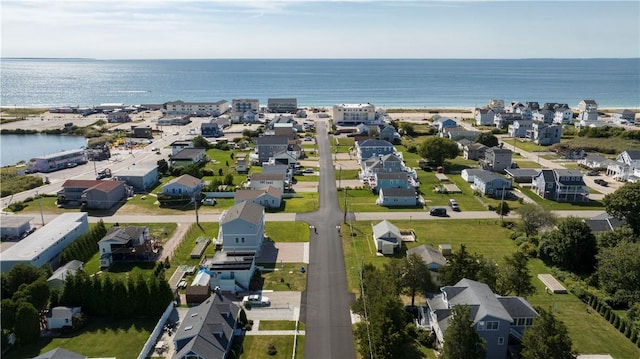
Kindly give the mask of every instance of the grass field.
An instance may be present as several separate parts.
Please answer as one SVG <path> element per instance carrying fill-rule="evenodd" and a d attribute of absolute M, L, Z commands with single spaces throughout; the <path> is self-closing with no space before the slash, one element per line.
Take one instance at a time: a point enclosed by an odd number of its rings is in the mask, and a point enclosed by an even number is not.
<path fill-rule="evenodd" d="M 243 352 L 239 357 L 243 359 L 281 359 L 304 358 L 304 336 L 297 336 L 296 352 L 294 356 L 293 350 L 294 336 L 265 336 L 261 335 L 257 336 L 251 335 L 244 336 L 243 348 Z M 274 355 L 269 355 L 267 349 L 269 344 L 273 344 L 278 352 Z"/>
<path fill-rule="evenodd" d="M 546 200 L 537 195 L 528 188 L 521 188 L 522 193 L 528 196 L 533 200 L 539 205 L 544 208 L 551 210 L 591 210 L 603 208 L 605 207 L 601 201 L 591 200 L 589 202 L 581 203 L 569 203 L 557 202 L 549 200 Z"/>
<path fill-rule="evenodd" d="M 303 263 L 285 263 L 281 264 L 277 263 L 270 263 L 266 264 L 258 264 L 266 269 L 262 273 L 263 282 L 261 286 L 263 290 L 286 291 L 304 291 L 306 287 L 306 273 L 301 273 L 300 269 L 302 266 L 307 267 L 307 265 Z"/>
<path fill-rule="evenodd" d="M 259 326 L 259 330 L 295 330 L 296 325 L 296 321 L 276 320 L 261 320 Z M 304 323 L 299 323 L 298 330 L 304 330 L 305 328 Z"/>
<path fill-rule="evenodd" d="M 62 337 L 52 338 L 40 338 L 34 343 L 1 356 L 6 359 L 31 358 L 59 347 L 93 358 L 111 357 L 127 359 L 132 359 L 137 357 L 157 322 L 157 318 L 138 318 L 112 319 L 100 317 L 90 317 L 87 326 L 79 331 Z"/>
<path fill-rule="evenodd" d="M 308 242 L 309 240 L 310 232 L 307 224 L 302 222 L 265 222 L 265 235 L 275 242 Z"/>
<path fill-rule="evenodd" d="M 319 208 L 319 194 L 311 192 L 307 193 L 296 194 L 295 197 L 286 199 L 284 201 L 284 213 L 294 213 L 313 212 Z"/>
<path fill-rule="evenodd" d="M 219 223 L 207 222 L 201 222 L 200 225 L 192 224 L 181 242 L 170 257 L 170 267 L 167 271 L 166 278 L 170 278 L 173 273 L 177 269 L 179 265 L 198 265 L 201 260 L 190 258 L 191 252 L 195 246 L 197 238 L 201 236 L 209 237 L 210 238 L 217 237 L 219 227 Z M 213 245 L 209 245 L 205 251 L 204 256 L 210 256 L 216 253 Z"/>

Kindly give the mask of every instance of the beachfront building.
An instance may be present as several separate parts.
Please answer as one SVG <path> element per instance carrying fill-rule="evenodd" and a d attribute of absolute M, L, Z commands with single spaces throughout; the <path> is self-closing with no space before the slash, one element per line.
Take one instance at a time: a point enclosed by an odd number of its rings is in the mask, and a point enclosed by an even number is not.
<path fill-rule="evenodd" d="M 222 100 L 215 102 L 186 102 L 178 100 L 178 101 L 167 102 L 163 106 L 165 113 L 169 115 L 183 115 L 206 116 L 218 116 L 228 111 L 229 107 L 228 101 Z"/>
<path fill-rule="evenodd" d="M 635 112 L 631 110 L 627 109 L 623 109 L 615 112 L 612 116 L 613 121 L 619 124 L 631 124 L 631 125 L 635 124 Z"/>
<path fill-rule="evenodd" d="M 553 123 L 560 124 L 569 124 L 572 122 L 573 118 L 573 112 L 570 108 L 566 107 L 559 107 L 554 110 Z"/>
<path fill-rule="evenodd" d="M 77 149 L 75 150 L 71 150 L 55 153 L 45 156 L 33 158 L 29 164 L 29 170 L 32 172 L 41 172 L 45 173 L 63 169 L 81 164 L 87 163 L 86 153 L 84 149 Z"/>
<path fill-rule="evenodd" d="M 562 134 L 562 129 L 561 125 L 555 124 L 549 124 L 538 122 L 533 122 L 531 129 L 527 131 L 527 137 L 533 142 L 545 146 L 557 143 L 560 143 L 561 138 Z"/>
<path fill-rule="evenodd" d="M 493 109 L 487 108 L 476 108 L 474 113 L 475 121 L 476 126 L 492 126 L 493 124 L 494 117 L 496 114 Z"/>
<path fill-rule="evenodd" d="M 59 254 L 70 244 L 80 236 L 88 232 L 89 227 L 87 213 L 79 213 L 64 213 L 52 220 L 40 229 L 29 236 L 3 251 L 0 260 L 0 271 L 5 273 L 11 270 L 16 264 L 21 263 L 30 264 L 39 268 L 48 263 L 53 269 L 58 267 L 57 259 Z"/>
<path fill-rule="evenodd" d="M 231 107 L 231 119 L 233 123 L 248 122 L 249 113 L 256 115 L 260 110 L 259 99 L 233 99 Z"/>
<path fill-rule="evenodd" d="M 361 124 L 371 124 L 375 122 L 376 118 L 376 113 L 375 106 L 369 103 L 364 104 L 337 104 L 333 106 L 333 118 L 337 125 L 348 126 L 355 126 Z"/>
<path fill-rule="evenodd" d="M 269 98 L 267 102 L 267 107 L 269 111 L 273 113 L 296 113 L 298 108 L 297 103 L 297 98 Z"/>
<path fill-rule="evenodd" d="M 527 136 L 527 132 L 532 129 L 533 121 L 529 120 L 515 120 L 512 124 L 508 125 L 508 133 L 510 137 L 514 137 L 523 138 Z"/>
<path fill-rule="evenodd" d="M 598 107 L 597 103 L 593 100 L 585 99 L 580 102 L 578 106 L 579 115 L 578 116 L 578 121 L 594 121 L 598 119 Z"/>

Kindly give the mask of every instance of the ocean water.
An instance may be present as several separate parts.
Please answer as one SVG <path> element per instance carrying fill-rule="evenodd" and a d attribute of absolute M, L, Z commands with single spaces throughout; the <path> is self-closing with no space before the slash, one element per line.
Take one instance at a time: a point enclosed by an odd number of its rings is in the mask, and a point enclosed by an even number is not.
<path fill-rule="evenodd" d="M 76 136 L 57 135 L 35 134 L 16 135 L 14 134 L 4 134 L 0 136 L 0 166 L 5 166 L 17 163 L 20 161 L 28 161 L 33 158 L 67 150 L 79 149 L 87 145 L 87 141 L 84 137 Z"/>
<path fill-rule="evenodd" d="M 300 106 L 331 106 L 338 103 L 370 103 L 385 108 L 472 107 L 486 105 L 491 98 L 502 98 L 505 102 L 516 101 L 561 102 L 575 108 L 582 99 L 595 99 L 601 107 L 640 107 L 640 58 L 627 59 L 532 59 L 510 60 L 382 59 L 254 60 L 102 60 L 80 59 L 2 59 L 0 63 L 0 105 L 32 107 L 71 106 L 92 106 L 111 101 L 131 105 L 179 100 L 190 102 L 228 100 L 235 98 L 258 98 L 262 106 L 270 97 L 296 97 Z"/>

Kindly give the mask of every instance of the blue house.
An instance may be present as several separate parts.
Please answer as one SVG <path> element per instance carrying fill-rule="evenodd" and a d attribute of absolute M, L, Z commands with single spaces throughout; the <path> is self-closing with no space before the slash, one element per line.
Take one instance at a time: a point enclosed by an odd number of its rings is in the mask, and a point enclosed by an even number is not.
<path fill-rule="evenodd" d="M 393 145 L 389 141 L 381 140 L 368 139 L 366 140 L 357 142 L 356 145 L 357 155 L 360 162 L 367 160 L 374 156 L 382 156 L 394 153 L 395 151 Z"/>
<path fill-rule="evenodd" d="M 484 195 L 497 197 L 501 196 L 503 191 L 510 190 L 512 186 L 512 183 L 510 179 L 506 179 L 495 173 L 487 171 L 475 174 L 473 183 L 472 187 Z"/>
<path fill-rule="evenodd" d="M 556 169 L 543 169 L 538 175 L 533 178 L 532 183 L 532 189 L 535 193 L 544 198 L 559 202 L 584 202 L 589 201 L 589 191 L 583 180 L 582 173 L 578 170 Z"/>
<path fill-rule="evenodd" d="M 381 189 L 398 188 L 410 188 L 408 178 L 407 172 L 380 172 L 374 174 L 375 182 L 375 190 L 380 191 Z"/>
<path fill-rule="evenodd" d="M 381 206 L 394 207 L 405 207 L 418 206 L 420 203 L 417 196 L 416 190 L 412 188 L 387 188 L 379 190 L 379 197 L 375 203 Z"/>
<path fill-rule="evenodd" d="M 454 120 L 450 118 L 446 118 L 442 117 L 444 118 L 438 118 L 435 123 L 435 125 L 437 128 L 439 133 L 442 133 L 445 128 L 454 128 L 458 126 L 457 122 Z"/>

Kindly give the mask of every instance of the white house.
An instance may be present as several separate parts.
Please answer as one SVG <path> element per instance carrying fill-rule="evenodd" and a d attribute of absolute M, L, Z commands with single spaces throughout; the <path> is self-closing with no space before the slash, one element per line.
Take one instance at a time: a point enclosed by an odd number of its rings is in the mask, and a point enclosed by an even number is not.
<path fill-rule="evenodd" d="M 234 199 L 236 204 L 245 201 L 250 201 L 254 203 L 262 206 L 268 209 L 275 209 L 280 208 L 282 201 L 282 191 L 276 187 L 270 186 L 265 190 L 237 190 L 234 195 Z"/>
<path fill-rule="evenodd" d="M 338 104 L 333 106 L 333 120 L 339 125 L 354 126 L 360 124 L 371 124 L 375 122 L 376 118 L 376 113 L 375 106 L 369 103 L 365 104 Z"/>
<path fill-rule="evenodd" d="M 612 118 L 616 123 L 621 124 L 635 124 L 635 112 L 631 110 L 626 109 L 622 109 L 615 112 L 612 116 Z"/>
<path fill-rule="evenodd" d="M 473 183 L 475 179 L 475 175 L 479 173 L 490 172 L 488 171 L 483 169 L 473 168 L 469 168 L 461 171 L 461 176 L 465 181 L 469 183 Z"/>
<path fill-rule="evenodd" d="M 188 174 L 186 174 L 172 180 L 168 182 L 162 186 L 162 193 L 166 195 L 173 196 L 192 196 L 196 193 L 199 193 L 202 189 L 204 185 L 204 181 Z"/>
<path fill-rule="evenodd" d="M 476 126 L 492 126 L 493 124 L 494 117 L 496 113 L 493 109 L 487 108 L 476 108 L 474 113 L 475 121 Z"/>
<path fill-rule="evenodd" d="M 258 256 L 261 254 L 262 246 L 264 239 L 264 226 L 265 222 L 264 213 L 264 207 L 249 201 L 244 201 L 233 206 L 221 214 L 218 237 L 218 241 L 222 241 L 224 251 L 255 251 Z"/>
<path fill-rule="evenodd" d="M 421 204 L 419 201 L 415 188 L 384 188 L 379 190 L 379 195 L 376 204 L 380 206 L 393 207 L 412 207 L 417 206 Z"/>
<path fill-rule="evenodd" d="M 377 251 L 383 254 L 394 254 L 401 246 L 402 236 L 399 229 L 389 221 L 383 219 L 383 221 L 373 226 L 373 240 Z"/>
<path fill-rule="evenodd" d="M 51 309 L 47 314 L 46 320 L 47 322 L 47 329 L 51 330 L 60 329 L 66 326 L 72 326 L 72 319 L 73 315 L 81 312 L 81 307 L 70 307 L 58 306 Z"/>
<path fill-rule="evenodd" d="M 248 291 L 250 282 L 256 270 L 256 256 L 254 251 L 230 251 L 224 250 L 215 253 L 212 258 L 208 258 L 204 261 L 203 266 L 208 269 L 209 287 L 213 290 L 217 287 L 224 293 L 235 293 Z"/>
<path fill-rule="evenodd" d="M 276 188 L 282 192 L 285 192 L 285 187 L 286 173 L 254 173 L 250 175 L 250 188 L 253 190 L 267 190 L 271 187 Z"/>
<path fill-rule="evenodd" d="M 573 112 L 571 109 L 562 107 L 564 108 L 559 108 L 554 111 L 553 122 L 553 123 L 560 124 L 568 124 L 572 122 L 573 118 Z"/>
<path fill-rule="evenodd" d="M 143 259 L 150 254 L 151 248 L 151 244 L 149 241 L 149 227 L 144 226 L 125 226 L 127 227 L 114 226 L 108 230 L 104 237 L 98 243 L 100 258 L 100 263 L 101 267 L 110 267 L 113 261 L 121 259 Z"/>

